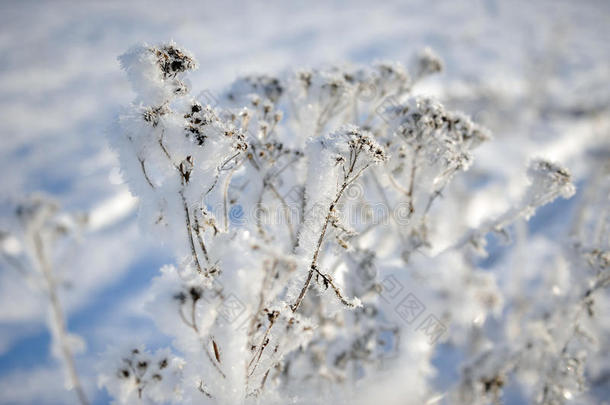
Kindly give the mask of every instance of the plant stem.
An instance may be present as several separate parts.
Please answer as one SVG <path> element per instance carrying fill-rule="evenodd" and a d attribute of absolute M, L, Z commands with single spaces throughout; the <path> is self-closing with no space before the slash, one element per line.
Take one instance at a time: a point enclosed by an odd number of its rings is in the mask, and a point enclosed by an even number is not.
<path fill-rule="evenodd" d="M 40 234 L 35 233 L 33 237 L 35 250 L 36 261 L 44 277 L 47 287 L 52 314 L 52 321 L 57 331 L 57 336 L 61 350 L 62 355 L 67 368 L 70 379 L 79 401 L 83 405 L 88 405 L 89 402 L 79 379 L 74 360 L 73 354 L 67 341 L 66 321 L 65 321 L 62 309 L 57 292 L 57 286 L 53 276 L 51 266 L 44 252 L 44 246 Z"/>
<path fill-rule="evenodd" d="M 320 234 L 316 246 L 311 263 L 309 267 L 309 271 L 305 282 L 296 301 L 291 307 L 292 312 L 296 312 L 301 304 L 309 287 L 313 275 L 317 270 L 317 263 L 322 244 L 323 243 L 332 214 L 336 205 L 339 201 L 347 187 L 353 183 L 368 166 L 367 164 L 361 169 L 351 178 L 350 177 L 354 170 L 355 164 L 358 157 L 359 150 L 352 156 L 350 167 L 348 171 L 344 176 L 344 181 L 342 185 L 330 205 Z"/>

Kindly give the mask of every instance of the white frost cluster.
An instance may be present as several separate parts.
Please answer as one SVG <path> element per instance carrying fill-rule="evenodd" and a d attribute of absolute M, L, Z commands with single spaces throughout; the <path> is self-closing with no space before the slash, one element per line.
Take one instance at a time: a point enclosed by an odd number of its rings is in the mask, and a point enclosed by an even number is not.
<path fill-rule="evenodd" d="M 172 43 L 158 46 L 137 46 L 119 58 L 137 94 L 134 103 L 121 114 L 112 140 L 130 188 L 140 201 L 142 222 L 148 232 L 168 244 L 175 253 L 175 264 L 164 267 L 153 283 L 147 307 L 161 331 L 173 337 L 172 349 L 180 353 L 180 360 L 166 350 L 152 355 L 140 348 L 112 355 L 100 381 L 119 403 L 132 403 L 141 398 L 151 402 L 216 403 L 365 403 L 389 388 L 386 370 L 410 382 L 391 386 L 401 403 L 420 404 L 442 398 L 431 383 L 436 343 L 445 341 L 472 354 L 452 395 L 460 403 L 483 403 L 499 395 L 521 352 L 491 344 L 484 327 L 503 315 L 505 300 L 494 275 L 478 268 L 471 257 L 471 245 L 484 253 L 486 234 L 502 231 L 517 219 L 560 196 L 568 199 L 574 191 L 569 172 L 554 164 L 536 159 L 528 171 L 532 184 L 524 193 L 523 203 L 504 215 L 464 234 L 443 235 L 439 223 L 453 214 L 463 198 L 451 188 L 452 180 L 470 167 L 477 147 L 490 139 L 488 132 L 461 113 L 448 110 L 435 100 L 415 95 L 413 90 L 427 75 L 443 70 L 441 60 L 428 49 L 419 57 L 412 77 L 400 63 L 381 62 L 365 68 L 350 66 L 300 70 L 279 76 L 253 75 L 239 79 L 217 98 L 207 91 L 194 98 L 185 75 L 198 65 L 190 54 Z M 575 364 L 582 358 L 547 356 L 544 361 Z M 440 239 L 454 242 L 439 255 L 433 244 Z M 558 384 L 549 374 L 547 392 Z M 539 340 L 534 339 L 524 347 L 542 347 Z M 158 367 L 166 358 L 168 367 Z"/>

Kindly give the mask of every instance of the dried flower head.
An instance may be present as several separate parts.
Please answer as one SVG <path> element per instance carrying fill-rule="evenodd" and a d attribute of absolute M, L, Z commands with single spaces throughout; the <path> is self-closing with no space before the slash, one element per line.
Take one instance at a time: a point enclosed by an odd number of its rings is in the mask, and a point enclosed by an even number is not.
<path fill-rule="evenodd" d="M 164 78 L 170 77 L 174 77 L 179 73 L 189 70 L 193 70 L 197 68 L 197 64 L 193 57 L 188 52 L 176 47 L 174 43 L 170 43 L 159 47 L 152 47 L 148 49 L 155 55 L 159 67 L 163 73 Z"/>
<path fill-rule="evenodd" d="M 528 176 L 532 182 L 531 188 L 538 193 L 558 193 L 565 198 L 571 197 L 575 192 L 575 188 L 572 182 L 572 177 L 570 171 L 550 161 L 538 158 L 532 161 L 528 168 Z"/>
<path fill-rule="evenodd" d="M 433 74 L 440 72 L 445 68 L 441 59 L 433 50 L 429 48 L 425 48 L 418 56 L 416 63 L 417 78 L 421 78 Z"/>
<path fill-rule="evenodd" d="M 360 158 L 359 164 L 378 164 L 386 161 L 388 157 L 384 149 L 379 144 L 371 133 L 353 125 L 344 125 L 336 131 L 321 139 L 321 141 L 325 148 L 336 153 L 338 159 L 347 162 L 354 162 Z"/>
<path fill-rule="evenodd" d="M 254 94 L 269 100 L 274 103 L 277 102 L 284 92 L 284 87 L 279 78 L 266 75 L 250 75 L 242 78 L 233 83 L 230 90 L 227 95 L 230 100 L 235 101 L 239 100 L 244 96 L 248 96 Z"/>

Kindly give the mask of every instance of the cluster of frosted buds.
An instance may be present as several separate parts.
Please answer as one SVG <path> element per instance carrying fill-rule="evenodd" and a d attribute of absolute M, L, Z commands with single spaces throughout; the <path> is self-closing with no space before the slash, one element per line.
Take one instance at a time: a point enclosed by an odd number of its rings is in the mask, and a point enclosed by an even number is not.
<path fill-rule="evenodd" d="M 421 143 L 427 141 L 431 134 L 443 136 L 449 141 L 462 143 L 468 149 L 472 149 L 491 137 L 485 129 L 473 123 L 468 117 L 461 113 L 446 111 L 442 104 L 432 99 L 423 97 L 409 99 L 406 103 L 389 107 L 387 114 L 395 117 L 396 134 L 400 136 L 408 143 Z"/>
<path fill-rule="evenodd" d="M 16 216 L 20 221 L 25 232 L 31 236 L 36 233 L 49 238 L 49 242 L 53 242 L 58 237 L 76 234 L 81 230 L 87 221 L 86 215 L 80 214 L 75 214 L 71 215 L 59 212 L 59 204 L 53 199 L 41 194 L 33 194 L 16 207 Z"/>
<path fill-rule="evenodd" d="M 491 138 L 489 132 L 484 128 L 472 122 L 470 118 L 464 114 L 459 112 L 447 112 L 445 119 L 447 123 L 447 127 L 448 135 L 454 139 L 457 142 L 463 143 L 464 147 L 468 149 L 473 149 Z"/>
<path fill-rule="evenodd" d="M 173 89 L 173 93 L 177 96 L 185 95 L 188 93 L 188 89 L 185 83 L 177 78 L 176 76 L 180 73 L 186 72 L 188 70 L 194 70 L 197 66 L 195 59 L 172 44 L 168 44 L 159 48 L 153 47 L 148 49 L 154 54 L 157 61 L 157 65 L 162 73 L 164 81 L 165 80 L 169 79 Z"/>
<path fill-rule="evenodd" d="M 588 262 L 591 266 L 599 271 L 603 271 L 610 268 L 610 251 L 603 251 L 599 249 L 592 249 L 592 250 L 585 252 L 584 255 Z"/>
<path fill-rule="evenodd" d="M 524 210 L 524 215 L 528 218 L 534 214 L 536 207 L 546 204 L 554 200 L 558 197 L 569 198 L 575 193 L 575 188 L 572 182 L 572 176 L 568 170 L 560 166 L 546 160 L 540 159 L 534 159 L 530 164 L 527 171 L 527 175 L 531 183 L 528 189 L 523 201 L 525 205 Z"/>
<path fill-rule="evenodd" d="M 355 69 L 334 67 L 324 70 L 301 70 L 297 72 L 295 79 L 297 86 L 307 97 L 311 98 L 313 102 L 320 103 L 324 109 L 330 109 L 334 112 L 340 111 L 349 104 L 354 96 L 361 101 L 368 101 L 377 100 L 389 95 L 400 95 L 409 90 L 411 82 L 410 77 L 404 66 L 399 63 L 387 62 L 379 62 L 371 68 L 359 68 Z M 331 118 L 325 116 L 322 118 Z"/>
<path fill-rule="evenodd" d="M 245 102 L 250 103 L 251 110 L 244 108 L 240 112 L 242 120 L 242 126 L 251 136 L 249 141 L 254 141 L 259 139 L 263 139 L 270 135 L 282 118 L 282 112 L 275 109 L 274 103 L 267 98 L 262 98 L 256 94 L 247 94 Z M 234 121 L 236 117 L 232 112 L 226 120 Z"/>
<path fill-rule="evenodd" d="M 528 170 L 528 176 L 532 182 L 532 189 L 540 193 L 548 192 L 554 194 L 558 193 L 567 199 L 574 194 L 575 190 L 572 180 L 571 173 L 566 169 L 554 163 L 541 159 L 536 159 L 530 163 Z"/>
<path fill-rule="evenodd" d="M 324 147 L 337 155 L 336 159 L 337 163 L 343 163 L 349 171 L 354 172 L 356 168 L 356 162 L 358 162 L 358 166 L 368 166 L 372 164 L 378 164 L 387 160 L 388 156 L 383 148 L 380 146 L 371 133 L 353 125 L 344 125 L 341 128 L 327 136 L 322 138 L 322 142 Z M 362 161 L 363 153 L 366 158 Z"/>
<path fill-rule="evenodd" d="M 443 63 L 440 57 L 429 48 L 425 48 L 418 56 L 416 63 L 417 78 L 421 78 L 426 76 L 440 72 L 444 69 Z"/>
<path fill-rule="evenodd" d="M 353 126 L 349 126 L 343 132 L 348 139 L 348 144 L 351 150 L 365 152 L 371 161 L 375 163 L 380 163 L 387 160 L 388 157 L 382 147 L 379 145 L 370 132 L 364 131 L 357 127 Z"/>
<path fill-rule="evenodd" d="M 440 103 L 428 98 L 410 98 L 406 103 L 389 107 L 385 112 L 394 117 L 392 122 L 395 134 L 408 144 L 412 145 L 414 149 L 423 149 L 431 164 L 441 159 L 449 167 L 455 169 L 466 169 L 471 159 L 469 152 L 490 138 L 487 130 L 473 123 L 468 117 L 461 113 L 447 111 Z"/>
<path fill-rule="evenodd" d="M 139 396 L 141 397 L 142 386 L 143 386 L 148 382 L 146 377 L 150 374 L 150 380 L 155 381 L 161 381 L 163 378 L 161 374 L 162 370 L 168 366 L 168 362 L 167 358 L 164 358 L 155 365 L 151 363 L 149 357 L 141 354 L 139 349 L 133 349 L 130 356 L 123 359 L 124 366 L 119 368 L 116 375 L 121 379 L 133 379 L 140 392 Z"/>
<path fill-rule="evenodd" d="M 232 101 L 237 100 L 243 95 L 248 94 L 259 94 L 274 103 L 277 102 L 284 92 L 284 88 L 279 79 L 278 78 L 266 75 L 250 75 L 242 78 L 233 83 L 231 90 L 227 93 L 227 98 Z"/>
<path fill-rule="evenodd" d="M 322 90 L 322 94 L 326 96 L 330 99 L 334 99 L 339 98 L 346 92 L 349 85 L 342 71 L 338 69 L 331 69 L 333 70 L 319 72 L 318 78 L 320 79 L 320 89 Z"/>
<path fill-rule="evenodd" d="M 232 125 L 222 120 L 214 110 L 207 104 L 204 108 L 199 102 L 194 102 L 191 106 L 189 111 L 184 114 L 186 122 L 185 127 L 186 135 L 191 138 L 198 146 L 202 146 L 208 136 L 218 137 L 223 136 L 233 138 L 235 142 L 233 146 L 237 150 L 245 150 L 247 146 L 243 132 Z"/>
<path fill-rule="evenodd" d="M 285 157 L 290 157 L 299 158 L 303 156 L 303 152 L 297 149 L 288 148 L 282 143 L 277 141 L 273 141 L 258 145 L 255 145 L 253 148 L 255 149 L 257 158 L 268 161 L 271 164 L 277 162 L 280 158 Z"/>
<path fill-rule="evenodd" d="M 184 117 L 187 121 L 187 125 L 185 129 L 187 130 L 187 134 L 192 135 L 199 146 L 203 145 L 206 137 L 201 128 L 207 125 L 212 121 L 209 116 L 212 112 L 207 107 L 205 112 L 202 111 L 202 106 L 198 103 L 194 103 L 191 108 L 191 111 L 186 113 Z"/>
<path fill-rule="evenodd" d="M 346 78 L 351 79 L 343 70 L 336 68 L 332 68 L 327 70 L 302 70 L 297 72 L 294 88 L 296 92 L 295 96 L 298 98 L 302 97 L 306 99 L 308 103 L 314 104 L 319 104 L 320 112 L 318 119 L 318 129 L 326 123 L 345 108 L 355 90 L 355 85 L 349 82 Z"/>
<path fill-rule="evenodd" d="M 115 391 L 117 396 L 127 401 L 131 400 L 138 401 L 145 397 L 162 402 L 169 399 L 169 395 L 174 394 L 181 376 L 183 361 L 171 355 L 168 350 L 160 350 L 152 354 L 141 348 L 130 349 L 128 355 L 121 358 L 114 375 L 102 375 L 99 382 L 111 391 Z"/>
<path fill-rule="evenodd" d="M 195 286 L 191 286 L 175 294 L 173 298 L 177 300 L 181 305 L 187 303 L 187 301 L 196 302 L 202 297 L 203 291 L 201 287 Z"/>
<path fill-rule="evenodd" d="M 19 205 L 16 210 L 16 214 L 19 219 L 26 228 L 32 226 L 37 228 L 41 227 L 58 212 L 59 208 L 58 204 L 54 201 L 45 197 L 39 195 L 35 195 L 30 198 Z"/>
<path fill-rule="evenodd" d="M 369 80 L 369 87 L 371 84 L 376 91 L 378 97 L 382 97 L 393 94 L 401 94 L 409 89 L 411 84 L 411 79 L 406 69 L 402 64 L 393 62 L 381 62 L 376 64 L 368 74 L 357 75 L 356 77 L 362 76 L 364 80 L 360 82 L 360 86 L 367 86 L 366 80 Z"/>
<path fill-rule="evenodd" d="M 207 136 L 205 129 L 207 127 L 214 128 L 214 124 L 218 122 L 218 118 L 214 112 L 209 106 L 203 107 L 198 103 L 196 102 L 192 104 L 190 111 L 185 114 L 184 117 L 187 122 L 185 128 L 188 137 L 192 137 L 195 142 L 200 146 L 203 144 Z"/>
<path fill-rule="evenodd" d="M 120 64 L 127 73 L 133 88 L 138 96 L 138 103 L 143 103 L 149 106 L 161 106 L 178 97 L 183 96 L 188 93 L 188 88 L 181 78 L 186 71 L 197 69 L 197 64 L 193 57 L 185 51 L 178 49 L 173 42 L 162 46 L 153 46 L 141 45 L 133 47 L 126 53 L 119 57 Z"/>
<path fill-rule="evenodd" d="M 174 77 L 179 73 L 195 69 L 197 65 L 193 57 L 188 54 L 183 50 L 176 47 L 172 44 L 168 44 L 158 48 L 154 47 L 149 48 L 151 52 L 153 52 L 157 59 L 157 62 L 165 78 L 170 77 Z"/>
<path fill-rule="evenodd" d="M 153 127 L 157 127 L 159 123 L 162 116 L 170 112 L 169 108 L 165 105 L 157 107 L 144 107 L 143 116 L 144 121 L 150 123 Z"/>

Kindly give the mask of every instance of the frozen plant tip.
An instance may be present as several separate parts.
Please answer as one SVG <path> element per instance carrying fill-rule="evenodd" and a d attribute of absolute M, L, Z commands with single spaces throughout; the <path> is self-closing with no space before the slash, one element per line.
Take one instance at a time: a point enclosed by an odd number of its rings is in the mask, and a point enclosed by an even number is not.
<path fill-rule="evenodd" d="M 443 63 L 439 56 L 430 48 L 425 48 L 418 56 L 416 63 L 416 70 L 418 78 L 422 78 L 426 76 L 440 72 L 444 69 Z"/>

